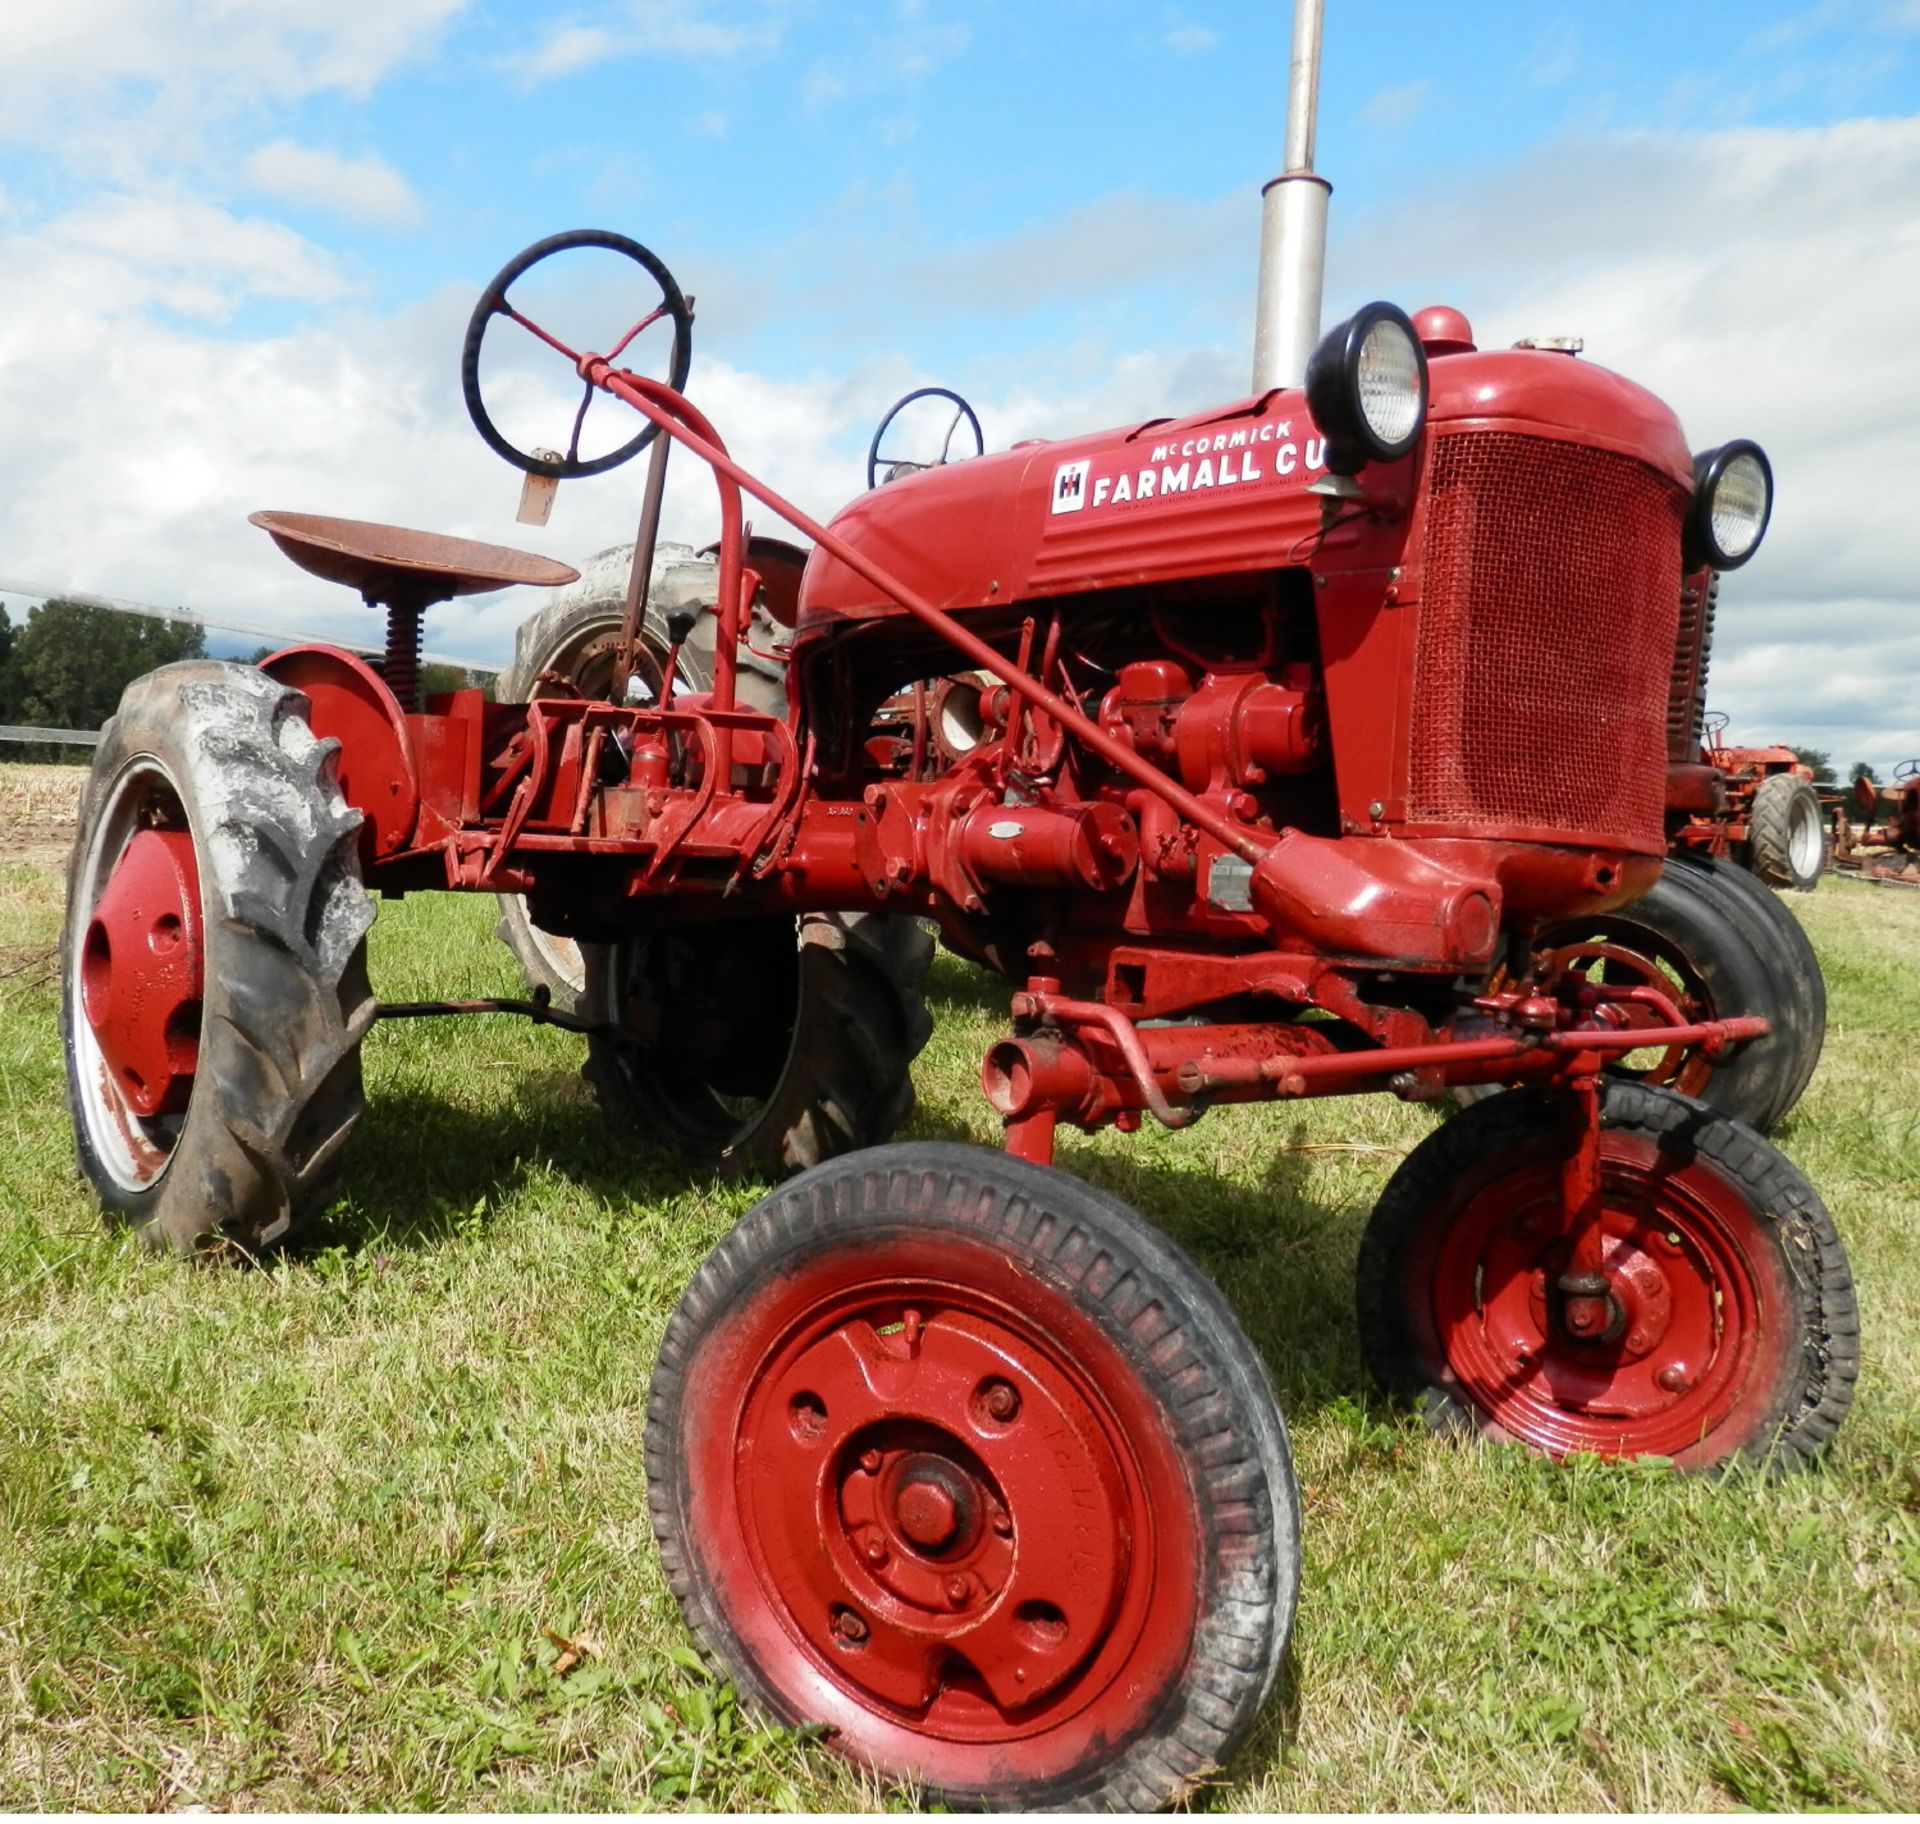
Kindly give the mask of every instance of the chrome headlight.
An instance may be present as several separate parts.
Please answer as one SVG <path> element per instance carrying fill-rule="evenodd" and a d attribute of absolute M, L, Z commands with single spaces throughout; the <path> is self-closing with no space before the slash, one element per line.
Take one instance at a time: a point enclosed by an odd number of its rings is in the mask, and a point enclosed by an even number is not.
<path fill-rule="evenodd" d="M 1390 304 L 1377 302 L 1364 307 L 1324 336 L 1309 360 L 1305 383 L 1309 410 L 1327 442 L 1328 469 L 1337 474 L 1353 474 L 1368 462 L 1395 461 L 1413 449 L 1423 428 L 1429 395 L 1426 354 L 1407 314 Z"/>
<path fill-rule="evenodd" d="M 1772 470 L 1763 449 L 1751 440 L 1738 440 L 1694 457 L 1695 493 L 1685 524 L 1684 553 L 1689 569 L 1705 565 L 1727 572 L 1745 563 L 1759 547 L 1770 518 L 1773 496 Z"/>

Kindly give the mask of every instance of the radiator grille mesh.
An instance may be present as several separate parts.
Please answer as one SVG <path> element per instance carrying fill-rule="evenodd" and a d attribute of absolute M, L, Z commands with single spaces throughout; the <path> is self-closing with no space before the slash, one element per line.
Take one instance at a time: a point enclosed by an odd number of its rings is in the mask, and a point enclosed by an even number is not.
<path fill-rule="evenodd" d="M 1662 838 L 1668 715 L 1681 589 L 1680 519 L 1685 497 L 1674 483 L 1633 459 L 1575 444 L 1506 432 L 1463 432 L 1435 437 L 1431 467 L 1411 750 L 1410 819 L 1475 830 L 1518 827 L 1658 846 Z"/>

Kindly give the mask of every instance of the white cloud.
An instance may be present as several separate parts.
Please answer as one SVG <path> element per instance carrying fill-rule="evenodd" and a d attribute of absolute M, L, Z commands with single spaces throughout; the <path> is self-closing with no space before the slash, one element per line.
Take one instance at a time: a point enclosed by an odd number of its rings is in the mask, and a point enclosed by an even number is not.
<path fill-rule="evenodd" d="M 1377 92 L 1362 108 L 1361 117 L 1364 123 L 1378 131 L 1391 133 L 1403 130 L 1427 105 L 1433 93 L 1433 83 L 1422 79 Z"/>
<path fill-rule="evenodd" d="M 773 15 L 744 23 L 727 22 L 713 16 L 713 10 L 697 0 L 625 0 L 590 23 L 571 16 L 556 23 L 534 49 L 501 60 L 524 84 L 532 85 L 565 76 L 590 65 L 641 55 L 675 56 L 701 61 L 723 61 L 745 53 L 769 49 L 779 41 L 783 23 Z"/>
<path fill-rule="evenodd" d="M 1177 55 L 1194 56 L 1206 54 L 1218 46 L 1219 32 L 1201 25 L 1190 23 L 1181 23 L 1168 28 L 1161 40 L 1162 46 Z"/>
<path fill-rule="evenodd" d="M 128 84 L 149 85 L 163 96 L 189 97 L 197 108 L 225 111 L 327 91 L 364 94 L 396 66 L 425 52 L 470 0 L 326 0 L 244 0 L 243 4 L 207 4 L 205 0 L 66 0 L 52 6 L 21 1 L 0 8 L 0 134 L 27 136 L 72 114 L 76 97 Z"/>
<path fill-rule="evenodd" d="M 394 229 L 415 225 L 423 212 L 412 188 L 398 171 L 374 154 L 352 157 L 279 139 L 258 149 L 246 160 L 245 175 L 255 188 L 301 208 Z"/>

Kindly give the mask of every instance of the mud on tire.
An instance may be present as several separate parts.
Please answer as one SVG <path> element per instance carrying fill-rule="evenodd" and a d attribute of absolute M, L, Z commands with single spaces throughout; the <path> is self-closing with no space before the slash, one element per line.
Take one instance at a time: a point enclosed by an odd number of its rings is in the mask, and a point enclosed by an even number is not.
<path fill-rule="evenodd" d="M 335 742 L 316 739 L 305 722 L 306 699 L 251 667 L 197 660 L 163 668 L 131 683 L 102 735 L 86 791 L 68 876 L 68 916 L 62 944 L 62 1022 L 67 1094 L 81 1169 L 109 1215 L 136 1229 L 147 1243 L 188 1254 L 224 1240 L 256 1252 L 285 1242 L 323 1203 L 343 1145 L 363 1106 L 359 1047 L 376 1008 L 366 975 L 366 937 L 375 909 L 361 885 L 355 841 L 361 815 L 347 806 L 334 777 Z M 194 1059 L 185 1110 L 142 1119 L 117 1088 L 88 1015 L 82 975 L 94 907 L 135 835 L 155 828 L 189 832 L 200 901 L 204 980 L 196 1034 L 183 1034 L 184 1056 Z"/>
<path fill-rule="evenodd" d="M 1147 1810 L 1174 1804 L 1228 1760 L 1267 1703 L 1286 1648 L 1299 1576 L 1299 1499 L 1283 1424 L 1262 1364 L 1218 1291 L 1171 1243 L 1124 1205 L 1063 1173 L 974 1147 L 915 1142 L 839 1159 L 770 1194 L 719 1244 L 689 1285 L 665 1333 L 648 1400 L 648 1500 L 667 1578 L 701 1649 L 759 1706 L 786 1722 L 828 1722 L 840 1751 L 960 1805 Z M 904 1489 L 921 1477 L 950 1491 L 935 1537 L 914 1528 Z M 1056 1431 L 1062 1410 L 1081 1412 L 1083 1429 Z"/>

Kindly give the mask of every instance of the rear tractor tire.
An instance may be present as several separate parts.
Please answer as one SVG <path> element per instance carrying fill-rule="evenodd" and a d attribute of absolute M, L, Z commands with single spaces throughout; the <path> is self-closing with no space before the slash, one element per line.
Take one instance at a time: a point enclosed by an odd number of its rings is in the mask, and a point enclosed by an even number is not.
<path fill-rule="evenodd" d="M 1462 1112 L 1420 1143 L 1391 1178 L 1363 1237 L 1356 1274 L 1362 1351 L 1385 1391 L 1420 1401 L 1434 1430 L 1522 1444 L 1551 1455 L 1662 1456 L 1689 1470 L 1742 1460 L 1787 1469 L 1809 1460 L 1833 1437 L 1849 1405 L 1859 1366 L 1859 1323 L 1849 1266 L 1829 1213 L 1801 1174 L 1760 1136 L 1695 1100 L 1626 1081 L 1606 1084 L 1602 1120 L 1603 1270 L 1614 1320 L 1600 1337 L 1575 1336 L 1563 1322 L 1557 1283 L 1568 1258 L 1560 1185 L 1565 1119 L 1557 1098 L 1518 1088 Z"/>
<path fill-rule="evenodd" d="M 1799 775 L 1782 773 L 1763 778 L 1754 791 L 1749 818 L 1749 853 L 1752 874 L 1769 886 L 1813 892 L 1826 865 L 1826 823 L 1813 785 Z"/>
<path fill-rule="evenodd" d="M 363 1106 L 359 1047 L 376 1009 L 366 974 L 366 937 L 375 909 L 361 885 L 355 838 L 362 818 L 346 804 L 335 777 L 336 743 L 311 734 L 304 697 L 248 666 L 198 660 L 161 668 L 129 685 L 97 748 L 70 864 L 62 962 L 62 1035 L 79 1166 L 106 1211 L 153 1245 L 189 1255 L 227 1242 L 253 1253 L 285 1243 L 323 1205 L 342 1147 Z"/>
<path fill-rule="evenodd" d="M 840 1752 L 957 1805 L 1147 1810 L 1177 1803 L 1243 1742 L 1272 1690 L 1288 1637 L 1300 1570 L 1299 1500 L 1284 1427 L 1262 1364 L 1219 1292 L 1172 1244 L 1123 1205 L 1063 1173 L 976 1148 L 920 1142 L 855 1154 L 809 1173 L 763 1199 L 717 1247 L 690 1284 L 666 1330 L 650 1390 L 645 1448 L 649 1505 L 666 1575 L 698 1644 L 749 1700 L 786 1723 L 826 1723 Z"/>
<path fill-rule="evenodd" d="M 615 1130 L 673 1148 L 695 1165 L 775 1179 L 891 1137 L 915 1106 L 910 1067 L 932 1031 L 921 991 L 932 954 L 932 939 L 914 919 L 856 914 L 812 914 L 659 928 L 610 946 L 586 946 L 581 1012 L 630 1030 L 632 1041 L 593 1035 L 584 1072 Z"/>
<path fill-rule="evenodd" d="M 1656 1085 L 1691 1095 L 1764 1134 L 1786 1117 L 1804 1092 L 1822 1053 L 1826 1028 L 1826 991 L 1819 962 L 1799 922 L 1771 891 L 1738 866 L 1710 858 L 1676 854 L 1668 858 L 1660 878 L 1638 901 L 1612 912 L 1545 926 L 1534 937 L 1534 953 L 1552 952 L 1559 968 L 1611 986 L 1650 984 L 1670 996 L 1688 1018 L 1704 1020 L 1758 1014 L 1769 1020 L 1770 1032 L 1717 1058 L 1696 1047 L 1633 1054 L 1608 1069 L 1609 1077 Z M 1501 1093 L 1496 1087 L 1457 1089 L 1456 1100 L 1469 1105 Z M 1660 1022 L 1650 1008 L 1633 1014 L 1646 1025 Z"/>

